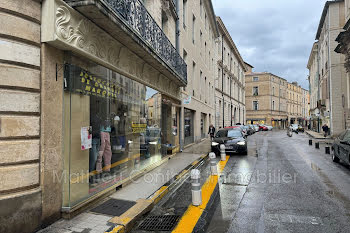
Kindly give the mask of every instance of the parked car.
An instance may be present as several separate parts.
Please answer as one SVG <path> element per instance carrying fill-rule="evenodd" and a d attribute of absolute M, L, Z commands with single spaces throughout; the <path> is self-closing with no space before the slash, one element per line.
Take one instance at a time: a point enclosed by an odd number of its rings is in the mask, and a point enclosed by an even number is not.
<path fill-rule="evenodd" d="M 332 145 L 332 158 L 333 162 L 338 162 L 341 160 L 347 164 L 348 165 L 350 165 L 350 129 L 347 130 L 340 134 L 340 136 L 335 139 Z"/>
<path fill-rule="evenodd" d="M 273 128 L 274 127 L 267 125 L 265 125 L 268 129 L 270 132 Z"/>
<path fill-rule="evenodd" d="M 252 130 L 253 130 L 253 135 L 256 131 L 257 133 L 257 131 L 254 125 L 249 125 Z"/>
<path fill-rule="evenodd" d="M 259 125 L 259 131 L 268 131 L 268 128 L 264 125 Z"/>
<path fill-rule="evenodd" d="M 255 132 L 258 132 L 259 130 L 259 126 L 257 125 L 253 125 L 253 127 L 255 130 Z"/>
<path fill-rule="evenodd" d="M 289 127 L 292 131 L 293 132 L 299 133 L 298 132 L 299 125 L 297 124 L 291 124 Z"/>
<path fill-rule="evenodd" d="M 300 125 L 298 125 L 298 132 L 304 132 L 304 127 Z"/>
<path fill-rule="evenodd" d="M 244 125 L 243 127 L 246 131 L 248 136 L 251 135 L 255 133 L 255 130 L 253 129 L 248 125 Z"/>
<path fill-rule="evenodd" d="M 220 145 L 223 144 L 225 145 L 225 149 L 226 153 L 237 153 L 245 155 L 247 155 L 248 151 L 247 150 L 247 143 L 245 138 L 241 131 L 234 128 L 226 128 L 224 129 L 220 129 L 216 134 L 212 142 L 211 148 L 213 153 L 214 151 L 219 157 L 220 153 Z"/>
<path fill-rule="evenodd" d="M 233 126 L 225 127 L 225 129 L 231 129 L 240 130 L 242 132 L 243 136 L 247 136 L 248 134 L 246 130 L 242 125 L 237 125 Z"/>

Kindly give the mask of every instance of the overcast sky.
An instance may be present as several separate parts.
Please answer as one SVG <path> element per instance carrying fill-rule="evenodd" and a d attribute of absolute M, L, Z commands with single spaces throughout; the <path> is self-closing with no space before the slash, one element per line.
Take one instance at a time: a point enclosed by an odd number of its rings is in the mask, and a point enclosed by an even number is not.
<path fill-rule="evenodd" d="M 216 15 L 221 17 L 232 37 L 244 60 L 255 67 L 253 71 L 260 72 L 268 71 L 282 77 L 290 81 L 296 81 L 308 90 L 308 83 L 307 79 L 308 71 L 306 67 L 308 59 L 315 37 L 322 11 L 326 0 L 212 0 Z"/>

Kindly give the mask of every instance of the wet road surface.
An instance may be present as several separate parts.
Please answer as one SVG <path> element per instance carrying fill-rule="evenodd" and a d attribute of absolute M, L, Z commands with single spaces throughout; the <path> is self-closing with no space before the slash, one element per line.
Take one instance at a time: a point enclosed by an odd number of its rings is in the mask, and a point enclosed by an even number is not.
<path fill-rule="evenodd" d="M 221 175 L 217 186 L 212 194 L 211 199 L 194 228 L 189 231 L 200 232 L 305 232 L 350 232 L 350 168 L 343 164 L 333 163 L 330 155 L 325 154 L 324 145 L 318 150 L 308 144 L 309 137 L 305 134 L 294 134 L 292 138 L 288 138 L 285 131 L 270 131 L 256 133 L 248 138 L 248 145 L 249 151 L 248 156 L 231 155 Z M 191 216 L 185 216 L 186 209 L 191 205 L 190 183 L 188 178 L 184 183 L 162 200 L 148 215 L 180 215 L 182 219 Z M 204 164 L 201 169 L 203 177 L 202 182 L 209 176 L 209 164 Z M 146 232 L 138 229 L 137 224 L 133 232 Z"/>

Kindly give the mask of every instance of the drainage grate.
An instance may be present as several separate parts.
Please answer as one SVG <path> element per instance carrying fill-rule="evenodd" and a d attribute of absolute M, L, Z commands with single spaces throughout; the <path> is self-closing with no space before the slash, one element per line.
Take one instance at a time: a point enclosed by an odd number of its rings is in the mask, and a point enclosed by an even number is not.
<path fill-rule="evenodd" d="M 93 212 L 107 215 L 114 216 L 119 216 L 121 215 L 137 203 L 135 202 L 123 200 L 114 199 L 110 199 L 105 202 L 91 210 L 91 212 Z"/>
<path fill-rule="evenodd" d="M 139 229 L 147 231 L 170 231 L 174 228 L 177 223 L 179 219 L 179 215 L 163 215 L 161 216 L 150 216 L 148 217 L 140 224 Z"/>

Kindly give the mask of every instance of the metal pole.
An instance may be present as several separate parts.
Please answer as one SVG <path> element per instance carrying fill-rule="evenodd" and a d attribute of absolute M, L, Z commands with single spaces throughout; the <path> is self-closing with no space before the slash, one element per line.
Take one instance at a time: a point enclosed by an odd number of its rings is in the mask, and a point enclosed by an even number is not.
<path fill-rule="evenodd" d="M 200 171 L 197 169 L 193 169 L 191 172 L 191 181 L 192 179 L 191 187 L 192 199 L 192 203 L 194 206 L 198 206 L 202 204 L 202 199 L 200 181 Z"/>

